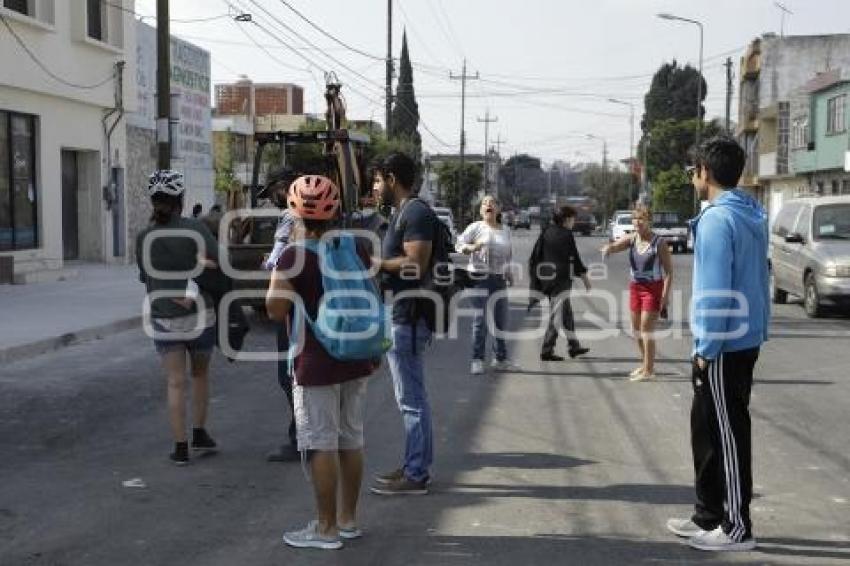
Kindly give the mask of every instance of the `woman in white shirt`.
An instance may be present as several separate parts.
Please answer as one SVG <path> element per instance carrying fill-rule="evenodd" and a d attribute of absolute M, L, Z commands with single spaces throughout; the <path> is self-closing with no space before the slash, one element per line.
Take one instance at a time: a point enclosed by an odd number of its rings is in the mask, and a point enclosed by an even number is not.
<path fill-rule="evenodd" d="M 503 293 L 498 297 L 493 296 L 505 290 L 511 279 L 510 263 L 512 258 L 511 232 L 500 223 L 500 205 L 494 197 L 488 195 L 481 201 L 480 212 L 482 220 L 470 224 L 458 238 L 457 247 L 458 252 L 470 255 L 469 270 L 478 292 L 472 299 L 473 307 L 477 311 L 472 324 L 473 346 L 471 373 L 475 375 L 484 373 L 484 363 L 487 334 L 491 334 L 493 339 L 494 357 L 491 368 L 501 371 L 516 371 L 518 368 L 508 360 L 505 340 L 493 335 L 493 329 L 488 326 L 484 308 L 493 309 L 493 318 L 496 330 L 501 331 L 506 328 L 508 312 L 508 297 Z"/>

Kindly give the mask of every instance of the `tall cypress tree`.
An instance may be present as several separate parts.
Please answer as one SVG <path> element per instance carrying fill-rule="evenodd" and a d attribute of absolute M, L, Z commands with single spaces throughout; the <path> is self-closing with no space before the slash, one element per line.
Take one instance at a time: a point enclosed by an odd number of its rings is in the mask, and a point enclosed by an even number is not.
<path fill-rule="evenodd" d="M 403 36 L 398 81 L 392 114 L 391 130 L 388 137 L 403 139 L 413 142 L 417 148 L 421 148 L 421 137 L 418 131 L 419 117 L 418 103 L 416 102 L 413 83 L 413 73 L 410 61 L 405 30 Z"/>

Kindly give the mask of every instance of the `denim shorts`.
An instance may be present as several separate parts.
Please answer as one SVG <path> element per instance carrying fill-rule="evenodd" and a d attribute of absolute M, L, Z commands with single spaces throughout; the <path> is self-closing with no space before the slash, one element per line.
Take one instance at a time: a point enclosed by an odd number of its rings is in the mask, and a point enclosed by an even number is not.
<path fill-rule="evenodd" d="M 173 351 L 185 350 L 192 354 L 201 355 L 211 355 L 212 351 L 216 344 L 216 325 L 206 327 L 197 338 L 187 340 L 176 337 L 172 339 L 167 335 L 174 332 L 167 329 L 160 324 L 156 319 L 152 319 L 152 325 L 156 335 L 154 342 L 155 347 L 158 354 L 164 355 Z"/>

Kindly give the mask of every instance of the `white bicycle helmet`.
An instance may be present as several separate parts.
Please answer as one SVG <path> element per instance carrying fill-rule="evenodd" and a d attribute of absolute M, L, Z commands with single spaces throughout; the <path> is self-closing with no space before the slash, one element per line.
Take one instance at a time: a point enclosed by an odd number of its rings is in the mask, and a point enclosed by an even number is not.
<path fill-rule="evenodd" d="M 158 170 L 149 176 L 148 187 L 148 196 L 152 196 L 159 193 L 175 196 L 181 196 L 184 192 L 184 179 L 182 173 L 171 170 Z"/>

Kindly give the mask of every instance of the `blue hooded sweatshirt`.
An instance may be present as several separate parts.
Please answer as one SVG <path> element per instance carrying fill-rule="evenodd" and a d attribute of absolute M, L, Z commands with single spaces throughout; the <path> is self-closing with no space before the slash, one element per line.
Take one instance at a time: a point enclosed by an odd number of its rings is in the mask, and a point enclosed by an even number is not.
<path fill-rule="evenodd" d="M 722 353 L 739 351 L 757 347 L 767 339 L 770 315 L 768 257 L 768 224 L 767 213 L 757 201 L 740 189 L 731 189 L 719 196 L 691 222 L 694 238 L 694 255 L 693 292 L 691 308 L 691 328 L 694 338 L 694 354 L 712 361 Z"/>

